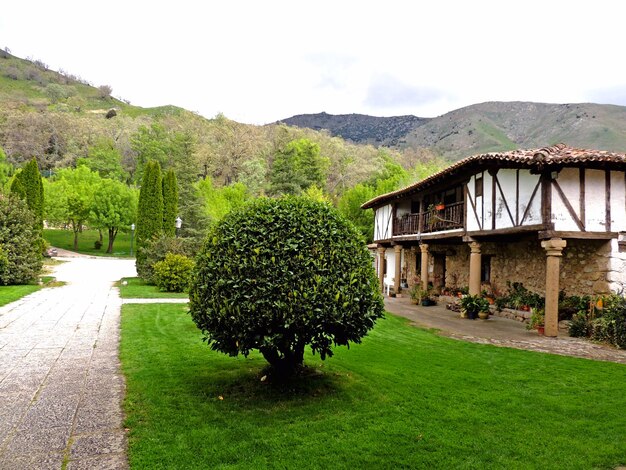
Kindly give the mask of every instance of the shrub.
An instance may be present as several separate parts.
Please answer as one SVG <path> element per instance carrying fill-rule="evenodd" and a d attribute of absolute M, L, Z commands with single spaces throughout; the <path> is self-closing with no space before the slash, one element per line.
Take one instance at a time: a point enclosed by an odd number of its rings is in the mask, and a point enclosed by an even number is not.
<path fill-rule="evenodd" d="M 157 238 L 153 238 L 146 246 L 141 248 L 144 261 L 143 278 L 148 284 L 156 284 L 154 273 L 154 265 L 159 262 L 165 260 L 167 253 L 182 255 L 193 259 L 200 249 L 200 244 L 199 240 L 188 238 L 174 238 L 166 235 L 162 235 Z"/>
<path fill-rule="evenodd" d="M 102 242 L 100 240 L 96 240 L 94 243 L 94 247 L 96 250 L 100 250 L 102 246 Z"/>
<path fill-rule="evenodd" d="M 353 225 L 327 204 L 300 197 L 291 197 L 280 199 L 261 199 L 232 212 L 213 226 L 198 257 L 190 292 L 190 313 L 212 349 L 234 356 L 241 354 L 245 356 L 257 348 L 271 365 L 271 372 L 283 377 L 295 374 L 303 364 L 304 349 L 307 344 L 323 359 L 332 356 L 332 346 L 359 342 L 383 314 L 384 306 L 373 267 L 363 239 Z"/>
<path fill-rule="evenodd" d="M 4 285 L 28 283 L 38 275 L 41 269 L 42 261 L 39 233 L 34 229 L 34 219 L 32 213 L 28 208 L 25 201 L 13 195 L 0 194 L 0 246 L 2 250 L 0 265 L 0 284 Z"/>
<path fill-rule="evenodd" d="M 168 292 L 183 292 L 188 290 L 194 264 L 193 260 L 183 255 L 167 253 L 165 259 L 154 264 L 154 277 L 155 283 L 160 290 Z"/>

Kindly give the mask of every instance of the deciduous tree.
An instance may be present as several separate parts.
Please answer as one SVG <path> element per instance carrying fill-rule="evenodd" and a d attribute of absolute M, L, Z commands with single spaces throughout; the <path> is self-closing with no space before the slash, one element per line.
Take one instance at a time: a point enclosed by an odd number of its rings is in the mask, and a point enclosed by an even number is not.
<path fill-rule="evenodd" d="M 137 209 L 137 196 L 136 191 L 125 184 L 115 180 L 107 179 L 103 179 L 94 193 L 93 204 L 90 213 L 90 220 L 97 228 L 107 230 L 108 234 L 108 240 L 107 253 L 113 253 L 113 248 L 115 239 L 119 231 L 128 231 L 131 225 L 135 221 Z"/>

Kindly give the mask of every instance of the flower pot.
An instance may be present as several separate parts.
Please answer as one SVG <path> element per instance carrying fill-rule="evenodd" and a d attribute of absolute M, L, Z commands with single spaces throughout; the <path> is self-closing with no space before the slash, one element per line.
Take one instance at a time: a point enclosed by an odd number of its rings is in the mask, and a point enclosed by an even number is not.
<path fill-rule="evenodd" d="M 435 209 L 439 211 L 444 210 L 445 208 L 445 204 L 437 204 L 436 206 L 435 204 Z"/>
<path fill-rule="evenodd" d="M 541 325 L 542 326 L 537 326 L 537 330 L 539 335 L 544 335 L 545 333 L 545 326 Z"/>
<path fill-rule="evenodd" d="M 467 318 L 471 320 L 472 320 L 476 319 L 477 315 L 476 312 L 472 311 L 467 311 Z"/>
<path fill-rule="evenodd" d="M 482 319 L 488 319 L 490 314 L 489 312 L 479 312 L 478 315 L 479 318 Z"/>

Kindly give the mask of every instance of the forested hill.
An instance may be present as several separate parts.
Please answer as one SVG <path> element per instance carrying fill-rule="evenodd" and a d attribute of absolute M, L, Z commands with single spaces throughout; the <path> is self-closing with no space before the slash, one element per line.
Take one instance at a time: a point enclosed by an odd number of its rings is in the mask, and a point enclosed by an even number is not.
<path fill-rule="evenodd" d="M 296 116 L 281 121 L 289 124 L 318 129 L 327 129 L 332 133 L 349 139 L 380 144 L 392 144 L 400 148 L 428 148 L 436 154 L 454 160 L 478 153 L 509 150 L 517 148 L 534 148 L 564 142 L 571 146 L 622 152 L 626 152 L 626 107 L 620 106 L 588 103 L 574 104 L 553 104 L 522 102 L 488 102 L 462 108 L 431 119 L 418 118 L 413 116 L 393 118 L 376 118 L 360 115 L 334 115 L 323 114 Z M 393 132 L 388 139 L 381 138 L 380 132 L 388 126 Z"/>
<path fill-rule="evenodd" d="M 428 122 L 429 119 L 417 117 L 412 115 L 389 117 L 380 117 L 358 114 L 333 115 L 324 112 L 316 114 L 306 114 L 298 115 L 279 121 L 288 125 L 308 128 L 316 130 L 328 130 L 331 135 L 340 137 L 358 143 L 372 144 L 379 146 L 396 146 L 409 133 L 416 128 Z"/>

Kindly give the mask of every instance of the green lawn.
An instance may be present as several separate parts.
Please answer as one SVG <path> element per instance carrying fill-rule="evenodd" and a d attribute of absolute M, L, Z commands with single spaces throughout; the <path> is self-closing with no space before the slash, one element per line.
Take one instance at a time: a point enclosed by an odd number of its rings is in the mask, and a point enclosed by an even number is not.
<path fill-rule="evenodd" d="M 163 292 L 153 285 L 148 285 L 140 278 L 135 277 L 133 278 L 124 278 L 121 280 L 127 282 L 126 286 L 119 284 L 120 292 L 120 296 L 123 298 L 187 298 L 189 293 L 181 293 Z"/>
<path fill-rule="evenodd" d="M 118 233 L 113 246 L 113 254 L 107 254 L 106 251 L 108 244 L 108 234 L 103 231 L 103 246 L 98 250 L 95 249 L 94 242 L 99 239 L 99 234 L 97 230 L 86 230 L 79 234 L 78 241 L 79 239 L 78 252 L 80 253 L 98 256 L 105 256 L 126 257 L 130 257 L 130 233 Z M 64 249 L 73 251 L 73 245 L 74 235 L 71 230 L 55 229 L 44 229 L 44 238 L 53 246 Z M 135 254 L 136 246 L 136 240 L 133 240 L 133 255 Z"/>
<path fill-rule="evenodd" d="M 258 380 L 266 363 L 256 354 L 247 359 L 230 357 L 211 351 L 201 340 L 201 335 L 186 312 L 186 305 L 123 305 L 121 355 L 127 382 L 126 410 L 131 468 L 286 468 L 290 469 L 367 468 L 564 468 L 571 469 L 612 468 L 626 464 L 626 366 L 475 344 L 439 337 L 431 332 L 410 326 L 404 320 L 388 315 L 360 345 L 337 349 L 335 356 L 324 362 L 309 354 L 305 360 L 316 373 L 282 388 Z"/>
<path fill-rule="evenodd" d="M 2 306 L 17 300 L 38 290 L 44 287 L 49 287 L 61 285 L 61 283 L 54 282 L 55 277 L 47 276 L 41 276 L 43 286 L 36 283 L 23 285 L 0 286 L 0 306 Z"/>

